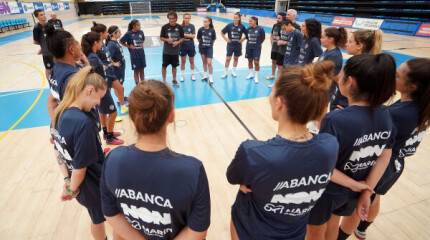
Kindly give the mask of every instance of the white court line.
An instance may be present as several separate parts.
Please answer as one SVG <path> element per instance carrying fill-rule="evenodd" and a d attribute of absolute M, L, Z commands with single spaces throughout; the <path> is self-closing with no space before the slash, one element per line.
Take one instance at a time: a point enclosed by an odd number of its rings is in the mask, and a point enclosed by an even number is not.
<path fill-rule="evenodd" d="M 2 97 L 13 95 L 24 93 L 35 91 L 37 91 L 43 89 L 50 89 L 46 87 L 47 88 L 37 88 L 24 90 L 20 91 L 7 94 L 0 95 L 0 99 Z"/>

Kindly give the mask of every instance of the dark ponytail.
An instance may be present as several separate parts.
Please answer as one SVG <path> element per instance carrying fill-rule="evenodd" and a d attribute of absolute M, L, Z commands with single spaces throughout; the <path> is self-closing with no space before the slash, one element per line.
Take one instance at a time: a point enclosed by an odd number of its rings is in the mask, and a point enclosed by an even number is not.
<path fill-rule="evenodd" d="M 87 57 L 88 55 L 88 54 L 92 52 L 92 48 L 95 43 L 101 39 L 101 35 L 99 33 L 92 31 L 83 35 L 82 38 L 81 43 L 82 51 Z"/>
<path fill-rule="evenodd" d="M 258 18 L 254 16 L 252 16 L 251 19 L 252 19 L 256 22 L 256 26 L 258 26 Z"/>
<path fill-rule="evenodd" d="M 44 30 L 46 34 L 46 42 L 48 50 L 50 51 L 55 58 L 59 59 L 64 57 L 66 52 L 66 49 L 74 43 L 74 37 L 69 32 L 62 30 L 55 30 L 55 28 L 52 24 L 48 23 L 44 25 Z"/>
<path fill-rule="evenodd" d="M 413 92 L 411 94 L 412 99 L 417 102 L 419 110 L 419 126 L 418 128 L 419 132 L 426 130 L 428 126 L 428 121 L 430 121 L 430 58 L 416 58 L 415 59 L 411 59 L 406 62 L 408 69 L 406 75 L 406 79 L 408 84 L 412 84 L 416 86 L 416 90 Z"/>
<path fill-rule="evenodd" d="M 107 29 L 106 25 L 99 23 L 95 23 L 97 22 L 93 21 L 93 27 L 91 28 L 91 32 L 92 31 L 96 32 L 100 34 L 105 32 Z"/>
<path fill-rule="evenodd" d="M 350 77 L 354 78 L 356 82 L 356 88 L 351 90 L 351 97 L 355 100 L 360 100 L 365 101 L 371 106 L 372 112 L 379 106 L 389 100 L 395 94 L 396 84 L 396 63 L 394 59 L 391 55 L 383 53 L 375 55 L 363 54 L 357 55 L 352 57 L 345 63 L 344 68 L 343 81 L 346 81 Z"/>
<path fill-rule="evenodd" d="M 213 22 L 211 17 L 206 17 L 204 18 L 210 21 L 209 27 L 213 29 L 214 27 Z"/>
<path fill-rule="evenodd" d="M 335 28 L 337 27 L 329 27 L 324 30 L 324 32 L 328 38 L 332 38 L 334 39 L 334 43 L 336 47 L 341 47 L 339 48 L 345 49 L 348 37 L 348 34 L 345 28 L 343 27 Z"/>
<path fill-rule="evenodd" d="M 112 35 L 116 33 L 118 30 L 119 29 L 118 26 L 114 25 L 113 25 L 109 27 L 108 32 L 108 36 L 106 40 L 106 46 L 110 40 L 111 42 L 111 39 Z"/>
<path fill-rule="evenodd" d="M 128 31 L 132 31 L 133 28 L 139 21 L 135 19 L 131 20 L 128 26 Z"/>

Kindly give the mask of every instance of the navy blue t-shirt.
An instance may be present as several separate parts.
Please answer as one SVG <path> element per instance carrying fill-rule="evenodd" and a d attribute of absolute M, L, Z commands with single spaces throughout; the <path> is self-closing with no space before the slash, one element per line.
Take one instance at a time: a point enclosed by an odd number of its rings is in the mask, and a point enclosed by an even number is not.
<path fill-rule="evenodd" d="M 328 133 L 336 137 L 339 143 L 339 156 L 335 168 L 357 181 L 365 180 L 376 161 L 384 149 L 392 149 L 394 142 L 395 130 L 389 109 L 385 106 L 380 106 L 374 110 L 372 117 L 371 107 L 367 106 L 358 106 L 354 105 L 343 109 L 330 112 L 324 117 L 321 123 L 320 133 Z M 350 192 L 349 189 L 331 182 L 327 188 L 343 188 Z"/>
<path fill-rule="evenodd" d="M 246 48 L 249 49 L 261 49 L 262 42 L 265 40 L 265 32 L 263 28 L 259 26 L 254 27 L 256 28 L 249 27 L 247 28 L 245 33 L 247 41 Z"/>
<path fill-rule="evenodd" d="M 191 230 L 199 232 L 207 230 L 210 224 L 210 198 L 208 182 L 204 167 L 200 161 L 192 157 L 176 153 L 167 148 L 156 152 L 149 152 L 143 151 L 133 146 L 118 147 L 110 152 L 103 167 L 101 182 L 102 207 L 104 215 L 111 217 L 123 212 L 130 224 L 148 239 L 173 239 L 187 225 Z"/>
<path fill-rule="evenodd" d="M 145 56 L 144 47 L 144 43 L 145 37 L 144 32 L 140 30 L 134 33 L 131 29 L 129 32 L 128 30 L 120 40 L 121 43 L 129 45 L 133 45 L 137 48 L 133 49 L 129 49 L 130 54 L 130 58 L 134 59 L 135 58 L 142 58 Z"/>
<path fill-rule="evenodd" d="M 228 44 L 239 45 L 240 45 L 239 41 L 242 39 L 242 34 L 244 34 L 246 33 L 246 29 L 244 25 L 242 24 L 237 25 L 239 26 L 235 26 L 234 23 L 229 23 L 229 24 L 225 26 L 222 30 L 223 35 L 228 34 L 228 39 L 232 40 L 230 41 L 232 42 Z"/>
<path fill-rule="evenodd" d="M 104 68 L 104 64 L 103 63 L 96 53 L 92 52 L 90 52 L 87 57 L 90 64 L 94 69 L 96 73 L 97 73 L 107 82 L 108 82 L 107 80 L 106 73 Z"/>
<path fill-rule="evenodd" d="M 99 190 L 101 172 L 104 159 L 104 153 L 96 124 L 90 119 L 86 113 L 75 107 L 72 107 L 65 110 L 58 120 L 55 130 L 51 129 L 51 133 L 56 147 L 62 156 L 70 174 L 75 169 L 87 168 L 84 180 L 80 186 L 80 193 L 77 197 L 78 201 L 87 208 L 100 207 L 101 201 Z"/>
<path fill-rule="evenodd" d="M 49 84 L 51 91 L 51 93 L 57 102 L 58 104 L 63 99 L 67 85 L 69 81 L 75 73 L 79 71 L 80 67 L 78 66 L 75 67 L 69 64 L 61 62 L 56 62 L 53 68 L 49 77 Z M 94 108 L 88 113 L 86 113 L 94 122 L 97 126 L 100 132 L 101 128 L 98 111 Z"/>
<path fill-rule="evenodd" d="M 120 69 L 125 69 L 126 65 L 122 47 L 118 42 L 114 40 L 110 40 L 107 45 L 107 50 L 108 48 L 111 57 L 114 62 L 120 62 Z"/>
<path fill-rule="evenodd" d="M 103 42 L 101 49 L 96 52 L 97 55 L 105 66 L 108 66 L 107 70 L 106 68 L 105 70 L 107 77 L 114 78 L 116 78 L 109 50 Z"/>
<path fill-rule="evenodd" d="M 273 34 L 273 42 L 271 51 L 274 52 L 278 52 L 279 48 L 278 44 L 277 46 L 278 39 L 276 38 L 280 36 L 281 26 L 279 23 L 275 23 L 272 28 L 271 34 Z"/>
<path fill-rule="evenodd" d="M 201 27 L 198 31 L 197 38 L 199 41 L 199 48 L 212 48 L 213 46 L 213 41 L 216 40 L 216 33 L 214 29 L 212 28 L 206 29 L 203 27 Z"/>
<path fill-rule="evenodd" d="M 319 57 L 318 61 L 323 61 L 328 60 L 332 61 L 335 65 L 333 76 L 335 76 L 339 74 L 342 68 L 343 62 L 343 57 L 340 49 L 338 47 L 328 51 L 329 50 L 324 51 L 320 57 Z"/>
<path fill-rule="evenodd" d="M 303 65 L 311 63 L 315 57 L 318 57 L 323 53 L 319 39 L 315 37 L 311 39 L 304 38 L 301 45 L 299 57 L 298 56 L 297 63 L 299 65 Z"/>
<path fill-rule="evenodd" d="M 227 170 L 227 179 L 232 184 L 246 185 L 252 189 L 251 193 L 245 194 L 239 191 L 232 207 L 232 219 L 240 239 L 304 239 L 306 232 L 306 226 L 310 211 L 325 190 L 334 169 L 338 153 L 338 143 L 336 138 L 327 133 L 322 133 L 305 142 L 294 142 L 278 136 L 267 141 L 261 141 L 247 140 L 240 145 L 233 160 Z"/>
<path fill-rule="evenodd" d="M 344 96 L 342 95 L 340 91 L 339 86 L 337 83 L 333 82 L 331 88 L 332 90 L 333 88 L 330 100 L 330 111 L 332 111 L 338 108 L 338 105 L 344 108 L 348 107 L 349 103 L 348 99 Z"/>
<path fill-rule="evenodd" d="M 180 48 L 181 50 L 185 50 L 194 49 L 194 43 L 193 39 L 189 38 L 184 38 L 184 41 L 180 44 Z M 189 26 L 183 26 L 184 35 L 185 34 L 194 34 L 196 33 L 195 26 L 192 24 L 187 25 Z"/>
<path fill-rule="evenodd" d="M 297 62 L 300 52 L 300 47 L 302 43 L 303 35 L 300 31 L 296 29 L 292 32 L 288 34 L 287 45 L 284 60 L 284 65 L 293 65 Z"/>

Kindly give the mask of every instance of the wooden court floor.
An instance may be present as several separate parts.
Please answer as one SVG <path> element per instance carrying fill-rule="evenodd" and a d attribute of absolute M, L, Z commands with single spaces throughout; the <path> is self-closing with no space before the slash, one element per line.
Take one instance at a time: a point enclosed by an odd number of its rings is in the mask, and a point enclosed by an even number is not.
<path fill-rule="evenodd" d="M 89 224 L 90 220 L 87 211 L 75 201 L 64 203 L 60 201 L 62 178 L 53 155 L 52 146 L 49 142 L 49 130 L 47 126 L 9 131 L 0 141 L 0 239 L 91 239 Z M 229 239 L 230 209 L 239 187 L 229 185 L 225 177 L 226 169 L 241 142 L 252 137 L 223 103 L 176 109 L 176 126 L 169 127 L 168 140 L 170 147 L 175 151 L 197 157 L 204 163 L 209 180 L 212 209 L 211 223 L 207 239 Z M 404 174 L 390 192 L 382 198 L 380 214 L 368 231 L 368 239 L 430 239 L 430 149 L 430 134 L 427 133 L 416 154 L 407 160 Z M 0 70 L 4 75 L 0 80 L 0 92 L 48 87 L 39 70 L 44 70 L 41 57 L 36 55 L 38 47 L 32 44 L 32 38 L 27 38 L 0 46 L 1 59 Z M 274 136 L 277 130 L 277 124 L 271 118 L 268 97 L 236 101 L 227 103 L 258 140 L 265 140 Z M 384 50 L 420 57 L 430 57 L 430 39 L 384 34 Z M 125 144 L 133 144 L 136 138 L 132 124 L 126 116 L 122 122 L 116 125 L 116 129 L 124 131 Z M 88 30 L 92 20 L 85 20 L 68 25 L 65 29 L 70 30 L 77 39 Z M 108 26 L 114 24 L 120 26 L 124 33 L 129 20 L 125 21 L 120 18 L 106 18 L 100 21 Z M 269 41 L 265 41 L 262 56 L 267 56 L 262 62 L 262 66 L 270 65 Z M 274 19 L 260 19 L 260 25 L 273 26 Z M 223 63 L 225 59 L 224 52 L 217 51 L 214 58 Z M 202 18 L 194 15 L 191 22 L 197 26 L 202 26 Z M 219 35 L 215 47 L 225 49 L 225 42 Z M 160 29 L 150 29 L 146 35 L 158 35 Z M 225 23 L 214 22 L 218 33 Z M 247 68 L 245 59 L 241 58 L 239 68 Z M 9 113 L 0 106 L 1 115 L 5 118 Z M 37 68 L 12 62 L 19 61 L 29 63 Z M 233 19 L 231 14 L 221 14 L 218 16 Z M 168 22 L 166 18 L 158 19 L 159 24 Z M 107 227 L 109 236 L 112 228 Z"/>

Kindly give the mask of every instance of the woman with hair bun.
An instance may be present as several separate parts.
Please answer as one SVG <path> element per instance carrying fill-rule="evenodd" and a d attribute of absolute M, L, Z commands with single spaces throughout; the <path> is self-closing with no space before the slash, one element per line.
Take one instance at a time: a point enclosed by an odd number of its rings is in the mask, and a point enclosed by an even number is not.
<path fill-rule="evenodd" d="M 278 122 L 278 131 L 275 137 L 267 141 L 247 140 L 240 145 L 234 158 L 227 169 L 227 178 L 230 183 L 240 185 L 236 200 L 232 207 L 231 235 L 233 240 L 242 239 L 304 239 L 309 212 L 326 188 L 335 165 L 338 152 L 338 144 L 335 137 L 326 133 L 315 135 L 308 132 L 306 128 L 307 122 L 321 115 L 328 102 L 328 90 L 333 72 L 334 63 L 326 61 L 304 66 L 290 65 L 284 68 L 276 80 L 269 98 L 272 111 L 272 118 Z"/>
<path fill-rule="evenodd" d="M 208 182 L 203 164 L 196 158 L 177 153 L 169 149 L 167 145 L 167 128 L 175 119 L 173 90 L 167 84 L 154 80 L 147 80 L 140 83 L 134 88 L 129 97 L 130 109 L 130 118 L 133 122 L 138 136 L 137 142 L 133 145 L 116 148 L 110 152 L 103 166 L 101 184 L 101 190 L 104 214 L 114 230 L 122 237 L 126 239 L 179 239 L 200 240 L 205 238 L 210 222 L 210 199 Z"/>
<path fill-rule="evenodd" d="M 308 226 L 307 239 L 330 240 L 342 236 L 342 232 L 338 233 L 340 217 L 352 215 L 355 209 L 363 216 L 367 214 L 371 196 L 374 192 L 373 190 L 384 172 L 390 159 L 395 133 L 392 119 L 388 108 L 382 105 L 395 94 L 395 70 L 396 64 L 392 55 L 384 54 L 373 55 L 363 54 L 351 58 L 346 62 L 341 72 L 341 77 L 339 81 L 339 87 L 342 94 L 348 98 L 350 106 L 344 109 L 330 112 L 322 119 L 320 133 L 327 133 L 334 136 L 339 143 L 339 153 L 334 171 L 326 190 L 311 211 Z"/>

